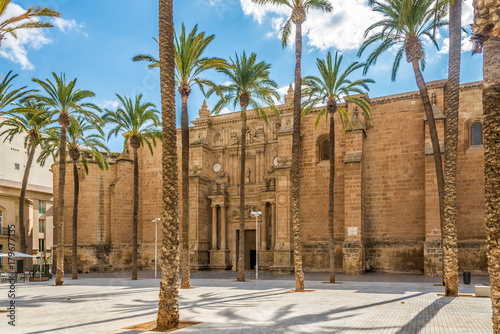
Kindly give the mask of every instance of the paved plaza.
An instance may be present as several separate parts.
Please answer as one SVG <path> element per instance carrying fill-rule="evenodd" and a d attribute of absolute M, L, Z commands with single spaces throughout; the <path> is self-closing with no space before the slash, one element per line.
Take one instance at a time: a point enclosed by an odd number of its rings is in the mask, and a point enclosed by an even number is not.
<path fill-rule="evenodd" d="M 314 273 L 306 275 L 306 289 L 314 291 L 302 293 L 293 293 L 294 283 L 292 275 L 280 275 L 260 274 L 257 281 L 254 273 L 247 273 L 248 282 L 235 282 L 236 273 L 232 272 L 193 273 L 192 284 L 196 288 L 180 291 L 180 321 L 193 321 L 202 323 L 174 332 L 179 333 L 451 333 L 492 333 L 490 299 L 469 297 L 449 298 L 437 296 L 444 291 L 444 287 L 435 285 L 440 278 L 415 275 L 366 274 L 359 276 L 337 275 L 342 284 L 325 284 L 328 273 Z M 0 333 L 141 333 L 137 331 L 122 328 L 155 320 L 157 311 L 159 279 L 154 279 L 153 272 L 140 272 L 138 281 L 130 281 L 130 273 L 100 274 L 82 274 L 78 280 L 72 280 L 70 276 L 65 277 L 65 284 L 60 287 L 54 286 L 54 281 L 21 283 L 16 283 L 16 327 L 8 326 L 7 313 L 0 313 Z M 473 276 L 471 285 L 460 284 L 460 294 L 473 295 L 475 285 L 489 284 L 486 276 Z M 4 311 L 8 302 L 8 284 L 0 284 L 1 307 Z"/>

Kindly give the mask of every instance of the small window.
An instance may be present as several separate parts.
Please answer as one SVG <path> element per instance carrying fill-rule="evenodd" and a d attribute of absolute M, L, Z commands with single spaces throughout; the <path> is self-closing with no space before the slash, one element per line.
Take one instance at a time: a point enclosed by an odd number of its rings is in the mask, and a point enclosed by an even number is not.
<path fill-rule="evenodd" d="M 46 227 L 45 220 L 43 219 L 39 219 L 39 233 L 45 233 Z"/>
<path fill-rule="evenodd" d="M 39 239 L 39 251 L 41 252 L 45 252 L 45 240 L 43 239 Z"/>
<path fill-rule="evenodd" d="M 14 165 L 15 170 L 20 170 L 20 164 L 16 163 Z"/>
<path fill-rule="evenodd" d="M 328 160 L 330 159 L 329 154 L 330 147 L 330 143 L 329 140 L 325 140 L 321 142 L 320 147 L 320 159 L 321 161 Z"/>
<path fill-rule="evenodd" d="M 0 269 L 4 268 L 3 267 L 3 262 L 1 257 L 0 259 Z M 0 244 L 0 253 L 3 253 L 3 245 Z"/>
<path fill-rule="evenodd" d="M 471 124 L 470 131 L 470 145 L 473 146 L 479 146 L 483 145 L 483 126 L 481 122 L 475 122 Z"/>
<path fill-rule="evenodd" d="M 46 212 L 46 202 L 44 201 L 39 201 L 39 214 L 45 214 Z"/>

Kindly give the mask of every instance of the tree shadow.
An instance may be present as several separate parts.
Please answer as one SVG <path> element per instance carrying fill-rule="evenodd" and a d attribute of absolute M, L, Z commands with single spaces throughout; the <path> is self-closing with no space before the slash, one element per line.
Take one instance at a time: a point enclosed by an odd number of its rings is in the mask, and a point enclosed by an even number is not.
<path fill-rule="evenodd" d="M 447 297 L 442 297 L 437 299 L 431 304 L 421 311 L 403 327 L 395 334 L 419 333 L 437 314 L 441 309 L 451 302 L 455 298 Z"/>

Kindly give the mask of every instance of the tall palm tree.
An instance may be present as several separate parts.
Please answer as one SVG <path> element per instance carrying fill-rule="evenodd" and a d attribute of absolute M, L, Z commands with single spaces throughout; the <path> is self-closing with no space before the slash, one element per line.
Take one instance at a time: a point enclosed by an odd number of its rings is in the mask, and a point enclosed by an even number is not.
<path fill-rule="evenodd" d="M 164 330 L 178 327 L 179 319 L 179 273 L 179 237 L 178 214 L 178 188 L 177 147 L 176 117 L 175 108 L 175 63 L 174 40 L 173 9 L 173 0 L 159 0 L 159 40 L 160 76 L 162 111 L 162 128 L 163 140 L 162 147 L 163 185 L 162 208 L 163 221 L 162 236 L 162 251 L 161 264 L 162 270 L 158 308 L 157 325 L 157 330 Z"/>
<path fill-rule="evenodd" d="M 368 83 L 374 83 L 372 79 L 367 78 L 351 81 L 348 77 L 356 70 L 361 68 L 366 64 L 355 62 L 352 63 L 341 73 L 341 65 L 343 57 L 336 52 L 334 61 L 332 63 L 332 54 L 328 52 L 325 60 L 317 59 L 316 66 L 321 76 L 308 76 L 303 79 L 304 88 L 302 94 L 306 98 L 308 99 L 304 106 L 304 112 L 309 113 L 315 105 L 326 103 L 326 107 L 321 108 L 317 115 L 315 126 L 316 129 L 323 116 L 330 122 L 329 137 L 330 142 L 329 149 L 330 168 L 329 183 L 329 204 L 328 217 L 330 269 L 330 283 L 335 283 L 334 220 L 334 194 L 335 162 L 335 133 L 334 114 L 338 111 L 343 127 L 345 119 L 349 122 L 348 110 L 338 104 L 343 100 L 347 102 L 351 102 L 361 108 L 365 115 L 369 116 L 371 109 L 369 103 L 364 99 L 360 97 L 350 96 L 351 93 L 362 94 L 369 90 Z"/>
<path fill-rule="evenodd" d="M 283 48 L 287 45 L 293 23 L 296 27 L 295 40 L 295 50 L 296 60 L 295 67 L 293 117 L 292 151 L 291 176 L 291 182 L 292 186 L 291 197 L 293 239 L 296 291 L 301 292 L 305 290 L 304 276 L 301 251 L 300 230 L 300 181 L 299 168 L 300 146 L 301 95 L 301 86 L 302 82 L 301 71 L 302 41 L 302 25 L 306 20 L 306 13 L 312 9 L 316 9 L 327 12 L 332 12 L 332 6 L 328 0 L 252 0 L 252 2 L 263 5 L 271 4 L 288 7 L 293 10 L 291 16 L 286 22 L 281 31 L 282 43 Z"/>
<path fill-rule="evenodd" d="M 47 111 L 48 116 L 55 122 L 56 116 L 61 127 L 60 134 L 61 136 L 59 149 L 58 192 L 57 209 L 56 232 L 58 242 L 57 255 L 56 285 L 62 285 L 64 272 L 64 209 L 64 197 L 66 166 L 66 160 L 67 128 L 70 124 L 70 116 L 75 115 L 81 115 L 93 120 L 95 115 L 91 110 L 101 111 L 96 105 L 85 101 L 96 96 L 92 91 L 76 88 L 77 79 L 68 82 L 64 74 L 57 75 L 54 71 L 52 74 L 54 82 L 47 78 L 43 81 L 39 79 L 33 78 L 32 80 L 40 86 L 42 90 L 46 95 L 37 94 L 28 96 L 28 98 L 32 98 L 39 102 Z"/>
<path fill-rule="evenodd" d="M 197 85 L 204 94 L 204 86 L 212 87 L 216 85 L 211 80 L 205 79 L 200 77 L 205 71 L 219 67 L 227 67 L 227 63 L 222 58 L 208 57 L 203 57 L 204 51 L 213 40 L 216 35 L 205 36 L 205 32 L 198 33 L 198 28 L 197 24 L 187 36 L 184 24 L 182 24 L 181 32 L 180 36 L 175 38 L 175 43 L 176 81 L 178 85 L 178 91 L 181 96 L 181 140 L 182 146 L 181 156 L 182 194 L 182 221 L 181 266 L 181 288 L 186 289 L 190 288 L 190 268 L 189 245 L 189 131 L 189 120 L 187 103 L 193 85 Z M 134 61 L 146 61 L 150 62 L 149 68 L 157 67 L 160 62 L 150 55 L 138 55 L 133 58 Z"/>
<path fill-rule="evenodd" d="M 44 136 L 51 124 L 51 120 L 47 115 L 43 113 L 45 109 L 32 100 L 25 100 L 19 107 L 12 110 L 8 113 L 5 113 L 10 116 L 0 123 L 0 128 L 4 127 L 8 128 L 0 133 L 0 137 L 5 136 L 4 142 L 7 140 L 12 141 L 15 136 L 20 135 L 25 136 L 24 144 L 28 154 L 28 158 L 25 169 L 22 181 L 21 190 L 19 198 L 19 218 L 20 240 L 20 248 L 22 253 L 26 253 L 26 229 L 24 213 L 25 213 L 25 202 L 27 185 L 37 146 L 44 140 Z"/>
<path fill-rule="evenodd" d="M 123 132 L 125 137 L 124 146 L 126 150 L 129 143 L 132 148 L 134 156 L 134 193 L 133 216 L 133 238 L 132 261 L 132 280 L 137 280 L 137 260 L 138 242 L 137 238 L 138 222 L 139 188 L 139 176 L 138 149 L 147 145 L 152 155 L 153 153 L 153 148 L 162 137 L 161 132 L 158 128 L 160 122 L 156 108 L 154 104 L 149 102 L 142 102 L 142 94 L 136 95 L 135 100 L 116 94 L 122 105 L 115 111 L 106 110 L 106 112 L 103 116 L 103 120 L 107 123 L 113 124 L 114 128 L 111 129 L 108 135 L 108 139 Z"/>
<path fill-rule="evenodd" d="M 460 65 L 461 49 L 461 15 L 462 1 L 446 0 L 435 1 L 434 8 L 435 17 L 442 10 L 444 6 L 449 4 L 449 64 L 446 107 L 445 111 L 446 121 L 444 143 L 444 198 L 442 223 L 443 271 L 443 282 L 445 286 L 445 296 L 458 296 L 458 260 L 456 204 L 457 197 L 456 190 L 456 174 L 458 150 L 458 124 L 459 102 Z M 401 7 L 400 23 L 404 23 L 402 19 L 412 10 L 413 4 L 413 0 L 403 0 Z M 373 0 L 369 4 L 373 4 Z"/>
<path fill-rule="evenodd" d="M 484 137 L 485 188 L 485 217 L 487 233 L 487 243 L 488 247 L 487 254 L 490 279 L 493 314 L 493 325 L 494 333 L 500 333 L 500 247 L 498 243 L 500 236 L 500 133 L 500 87 L 500 38 L 500 7 L 497 0 L 486 0 L 480 1 L 474 0 L 474 22 L 472 26 L 473 36 L 475 44 L 475 53 L 484 51 L 483 60 L 483 103 Z"/>
<path fill-rule="evenodd" d="M 383 18 L 369 27 L 364 34 L 365 40 L 358 52 L 359 57 L 371 44 L 380 43 L 368 56 L 364 71 L 365 75 L 369 67 L 375 64 L 379 56 L 385 51 L 393 47 L 398 47 L 392 69 L 391 81 L 395 81 L 401 60 L 405 54 L 407 62 L 412 64 L 428 124 L 433 150 L 439 198 L 439 208 L 441 228 L 443 232 L 444 210 L 444 182 L 443 167 L 438 136 L 433 113 L 426 84 L 421 71 L 425 66 L 425 49 L 421 39 L 427 36 L 438 49 L 434 30 L 449 23 L 443 19 L 446 14 L 445 2 L 440 2 L 436 5 L 435 0 L 389 0 L 385 1 L 371 1 L 373 5 L 373 10 L 382 14 Z M 376 32 L 367 37 L 374 29 Z"/>
<path fill-rule="evenodd" d="M 450 2 L 449 19 L 449 62 L 447 92 L 447 100 L 445 112 L 446 120 L 444 145 L 444 211 L 443 234 L 442 238 L 443 242 L 443 276 L 445 287 L 445 296 L 452 297 L 458 297 L 458 256 L 457 233 L 457 204 L 456 177 L 458 150 L 458 130 L 459 108 L 459 94 L 461 50 L 461 22 L 462 0 L 446 0 Z"/>
<path fill-rule="evenodd" d="M 229 67 L 223 67 L 216 69 L 225 75 L 230 82 L 226 85 L 222 85 L 211 89 L 207 95 L 217 92 L 221 98 L 213 108 L 213 112 L 217 114 L 226 106 L 231 105 L 235 108 L 241 107 L 241 116 L 242 120 L 241 133 L 240 176 L 240 204 L 239 227 L 239 236 L 237 274 L 237 281 L 245 281 L 245 239 L 244 235 L 245 229 L 245 156 L 247 125 L 246 126 L 247 117 L 246 113 L 249 106 L 256 111 L 257 115 L 263 118 L 267 123 L 267 111 L 261 107 L 262 103 L 271 107 L 274 112 L 279 116 L 279 112 L 274 105 L 273 99 L 279 99 L 276 82 L 269 78 L 269 70 L 271 66 L 263 61 L 257 63 L 257 57 L 255 53 L 251 53 L 249 58 L 244 51 L 241 56 L 235 55 L 235 59 L 230 58 Z"/>
<path fill-rule="evenodd" d="M 89 121 L 81 117 L 71 117 L 70 125 L 67 129 L 67 137 L 68 154 L 73 163 L 74 197 L 73 209 L 72 234 L 72 279 L 78 279 L 77 252 L 77 239 L 79 192 L 78 161 L 82 164 L 87 175 L 89 173 L 87 156 L 94 158 L 99 168 L 108 170 L 109 166 L 107 161 L 100 151 L 109 151 L 105 144 L 104 133 L 102 129 L 102 124 Z M 48 130 L 48 137 L 38 161 L 43 161 L 49 156 L 59 157 L 59 153 L 58 149 L 60 145 L 60 128 L 53 128 Z M 90 133 L 96 131 L 98 133 Z"/>
<path fill-rule="evenodd" d="M 0 48 L 3 39 L 8 34 L 17 39 L 17 30 L 24 29 L 32 29 L 53 27 L 50 23 L 40 21 L 36 18 L 43 17 L 61 17 L 60 13 L 50 8 L 31 7 L 20 15 L 6 18 L 0 22 Z M 13 0 L 0 0 L 0 18 L 4 15 L 8 6 Z"/>

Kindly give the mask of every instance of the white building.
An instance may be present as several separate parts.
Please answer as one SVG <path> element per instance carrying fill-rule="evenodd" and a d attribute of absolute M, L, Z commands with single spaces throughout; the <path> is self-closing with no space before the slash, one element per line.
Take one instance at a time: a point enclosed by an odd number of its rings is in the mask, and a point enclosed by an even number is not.
<path fill-rule="evenodd" d="M 43 168 L 36 161 L 40 150 L 38 147 L 28 181 L 25 206 L 25 218 L 27 253 L 49 259 L 51 254 L 53 241 L 53 194 L 52 173 L 50 169 L 53 162 L 50 158 Z M 0 138 L 0 252 L 5 253 L 9 251 L 9 242 L 8 231 L 10 226 L 15 225 L 15 234 L 13 239 L 15 244 L 15 251 L 20 252 L 19 205 L 20 191 L 28 157 L 24 144 L 24 136 L 18 135 L 10 143 L 4 136 Z M 0 268 L 9 271 L 5 257 L 0 263 Z M 26 261 L 27 266 L 30 267 L 32 261 Z M 0 123 L 6 118 L 0 117 Z M 2 126 L 0 133 L 5 130 Z"/>

